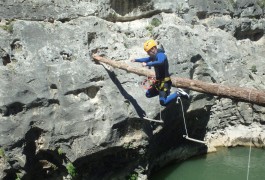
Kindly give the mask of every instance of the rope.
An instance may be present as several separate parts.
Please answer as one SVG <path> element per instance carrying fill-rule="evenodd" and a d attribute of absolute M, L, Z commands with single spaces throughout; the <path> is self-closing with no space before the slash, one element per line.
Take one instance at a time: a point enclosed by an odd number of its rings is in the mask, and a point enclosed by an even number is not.
<path fill-rule="evenodd" d="M 253 139 L 252 135 L 252 131 L 251 133 L 251 136 L 249 144 L 250 144 L 249 150 L 248 161 L 247 177 L 247 180 L 249 180 L 250 166 L 251 159 L 252 145 L 251 146 L 252 142 L 252 137 Z M 249 101 L 250 104 L 251 102 L 250 103 L 251 98 L 250 100 L 252 90 L 252 88 L 249 93 L 248 99 Z M 252 125 L 253 123 L 253 115 L 252 117 Z"/>
<path fill-rule="evenodd" d="M 183 105 L 182 101 L 180 97 L 177 98 L 177 103 L 179 99 L 180 100 L 182 109 L 182 112 L 184 124 L 186 135 L 183 135 L 184 138 L 191 141 L 199 143 L 206 144 L 206 142 L 204 141 L 199 140 L 192 138 L 190 138 L 188 134 L 186 122 L 184 112 Z"/>
<path fill-rule="evenodd" d="M 182 112 L 184 124 L 185 131 L 187 136 L 188 136 L 188 133 L 186 123 L 184 112 L 182 101 L 180 97 L 179 98 L 178 96 L 177 101 L 180 100 L 181 104 Z"/>
<path fill-rule="evenodd" d="M 160 119 L 159 120 L 153 119 L 147 117 L 143 117 L 143 119 L 150 121 L 162 123 L 164 123 L 164 121 L 162 119 L 162 109 L 160 104 Z M 149 102 L 149 104 L 150 104 L 150 103 Z"/>
<path fill-rule="evenodd" d="M 249 154 L 248 161 L 248 165 L 247 176 L 247 180 L 249 180 L 250 164 L 251 158 L 251 149 L 252 151 L 251 146 L 252 148 L 251 144 L 252 140 L 252 136 L 251 135 L 250 144 Z"/>
<path fill-rule="evenodd" d="M 165 123 L 161 120 L 157 120 L 146 117 L 143 117 L 143 119 L 150 121 L 162 123 Z"/>
<path fill-rule="evenodd" d="M 247 169 L 248 167 L 247 172 L 247 180 L 249 180 L 250 166 L 251 158 L 252 146 L 252 142 L 253 136 L 252 138 L 252 133 L 251 131 L 251 136 L 249 144 L 250 144 L 249 151 L 248 160 L 248 164 Z M 249 98 L 250 96 L 250 94 L 252 90 L 251 90 L 249 94 Z M 253 123 L 253 117 L 252 118 L 252 125 Z M 251 115 L 253 116 L 253 114 Z"/>
<path fill-rule="evenodd" d="M 160 121 L 164 121 L 162 119 L 162 109 L 160 104 Z"/>
<path fill-rule="evenodd" d="M 251 96 L 252 88 L 249 93 L 248 99 L 250 103 L 251 98 L 250 100 L 250 94 Z"/>

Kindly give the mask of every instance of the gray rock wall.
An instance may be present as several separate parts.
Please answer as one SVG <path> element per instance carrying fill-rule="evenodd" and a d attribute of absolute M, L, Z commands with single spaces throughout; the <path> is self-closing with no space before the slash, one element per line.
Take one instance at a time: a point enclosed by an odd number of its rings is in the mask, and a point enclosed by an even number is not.
<path fill-rule="evenodd" d="M 170 64 L 170 71 L 176 76 L 235 86 L 264 89 L 264 65 L 265 44 L 264 34 L 265 26 L 263 1 L 169 1 L 109 1 L 0 1 L 0 61 L 0 114 L 0 178 L 5 179 L 44 177 L 44 179 L 69 178 L 69 163 L 73 164 L 78 174 L 77 179 L 104 179 L 109 178 L 122 179 L 138 174 L 139 179 L 147 179 L 150 173 L 173 160 L 182 160 L 199 153 L 205 153 L 213 146 L 225 146 L 248 145 L 251 138 L 256 146 L 264 146 L 264 107 L 249 104 L 190 91 L 191 99 L 187 101 L 183 100 L 186 120 L 189 134 L 193 138 L 204 139 L 208 142 L 208 146 L 188 142 L 181 137 L 185 132 L 180 104 L 173 104 L 166 109 L 161 109 L 164 124 L 151 123 L 140 118 L 144 115 L 154 118 L 160 118 L 160 107 L 157 98 L 150 99 L 144 98 L 145 91 L 139 84 L 144 78 L 121 70 L 95 63 L 91 58 L 92 52 L 116 60 L 123 61 L 133 66 L 141 66 L 131 63 L 129 59 L 146 56 L 142 48 L 143 42 L 150 38 L 155 38 L 165 48 Z"/>

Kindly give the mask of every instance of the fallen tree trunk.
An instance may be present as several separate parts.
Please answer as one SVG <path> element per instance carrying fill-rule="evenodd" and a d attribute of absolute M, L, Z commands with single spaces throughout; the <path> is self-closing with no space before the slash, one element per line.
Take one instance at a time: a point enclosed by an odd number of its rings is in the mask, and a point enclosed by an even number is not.
<path fill-rule="evenodd" d="M 263 106 L 265 106 L 265 91 L 262 91 L 254 89 L 239 87 L 221 85 L 221 84 L 203 82 L 198 80 L 193 80 L 185 78 L 173 77 L 171 77 L 172 83 L 172 85 L 176 87 L 190 89 L 198 92 L 205 93 L 217 96 L 228 98 L 251 103 Z M 143 76 L 153 76 L 155 72 L 145 69 L 147 68 L 138 68 L 132 67 L 127 64 L 123 62 L 116 61 L 110 60 L 100 56 L 94 54 L 93 57 L 94 60 L 107 64 L 115 68 L 123 69 L 124 70 L 128 72 Z"/>

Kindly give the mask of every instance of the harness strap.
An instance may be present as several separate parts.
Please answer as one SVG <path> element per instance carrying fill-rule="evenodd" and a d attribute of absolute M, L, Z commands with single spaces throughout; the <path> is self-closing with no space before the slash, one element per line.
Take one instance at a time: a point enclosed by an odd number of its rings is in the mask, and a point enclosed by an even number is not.
<path fill-rule="evenodd" d="M 164 84 L 172 79 L 169 77 L 165 77 L 165 78 L 161 80 L 157 80 L 157 85 L 159 86 L 156 86 L 157 91 L 158 90 L 167 91 L 168 89 L 164 87 Z"/>
<path fill-rule="evenodd" d="M 142 83 L 142 87 L 143 85 L 144 89 L 148 89 L 147 90 L 153 87 L 154 87 L 159 91 L 167 91 L 168 89 L 164 87 L 165 83 L 172 80 L 171 79 L 170 77 L 166 77 L 162 79 L 160 79 L 158 80 L 153 77 L 147 77 Z"/>
<path fill-rule="evenodd" d="M 142 85 L 144 89 L 148 90 L 148 89 L 152 88 L 152 87 L 156 82 L 156 81 L 155 77 L 148 77 L 140 84 Z"/>

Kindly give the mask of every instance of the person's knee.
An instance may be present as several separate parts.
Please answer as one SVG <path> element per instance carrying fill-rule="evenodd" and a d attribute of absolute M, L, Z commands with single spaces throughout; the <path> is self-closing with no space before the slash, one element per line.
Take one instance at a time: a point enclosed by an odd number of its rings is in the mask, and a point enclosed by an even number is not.
<path fill-rule="evenodd" d="M 162 106 L 166 106 L 166 103 L 164 98 L 160 98 L 160 105 Z"/>
<path fill-rule="evenodd" d="M 148 90 L 145 95 L 146 95 L 147 98 L 150 98 L 151 96 L 150 92 Z"/>

